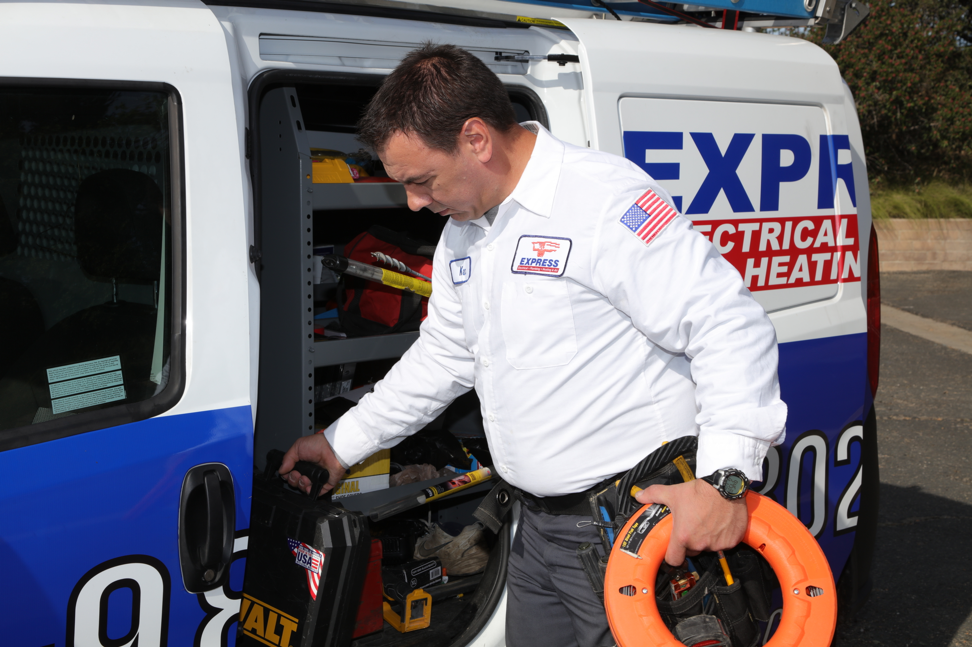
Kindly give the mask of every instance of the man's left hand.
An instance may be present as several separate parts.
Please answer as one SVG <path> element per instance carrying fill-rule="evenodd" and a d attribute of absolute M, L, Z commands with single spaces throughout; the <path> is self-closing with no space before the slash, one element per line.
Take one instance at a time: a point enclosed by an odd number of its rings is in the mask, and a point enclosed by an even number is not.
<path fill-rule="evenodd" d="M 747 508 L 744 497 L 734 501 L 724 499 L 714 487 L 707 482 L 697 479 L 689 482 L 669 486 L 654 485 L 638 493 L 635 499 L 643 504 L 658 503 L 669 507 L 673 516 L 674 525 L 665 560 L 669 565 L 678 566 L 684 562 L 686 555 L 693 556 L 704 550 L 715 551 L 733 548 L 741 542 L 748 524 Z"/>

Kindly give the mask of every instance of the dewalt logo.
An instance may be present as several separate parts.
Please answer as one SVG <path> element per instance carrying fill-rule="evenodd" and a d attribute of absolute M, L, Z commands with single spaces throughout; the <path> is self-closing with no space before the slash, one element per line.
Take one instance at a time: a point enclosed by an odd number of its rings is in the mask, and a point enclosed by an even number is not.
<path fill-rule="evenodd" d="M 244 594 L 241 603 L 239 616 L 242 624 L 242 632 L 264 644 L 274 647 L 291 647 L 291 637 L 298 629 L 299 621 L 295 618 L 250 596 Z"/>

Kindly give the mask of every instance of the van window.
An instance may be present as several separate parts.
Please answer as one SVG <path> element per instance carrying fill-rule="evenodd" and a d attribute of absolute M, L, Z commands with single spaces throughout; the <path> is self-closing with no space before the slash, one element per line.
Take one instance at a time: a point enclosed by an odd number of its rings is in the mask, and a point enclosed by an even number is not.
<path fill-rule="evenodd" d="M 90 84 L 76 87 L 0 86 L 0 430 L 37 424 L 146 400 L 162 392 L 169 380 L 170 360 L 171 256 L 169 96 L 167 92 L 92 88 Z"/>

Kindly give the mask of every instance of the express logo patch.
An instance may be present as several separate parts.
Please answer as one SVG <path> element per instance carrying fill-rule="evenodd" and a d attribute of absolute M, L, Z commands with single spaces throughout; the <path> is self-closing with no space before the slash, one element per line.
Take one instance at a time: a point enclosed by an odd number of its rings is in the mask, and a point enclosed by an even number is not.
<path fill-rule="evenodd" d="M 519 239 L 511 269 L 513 273 L 553 276 L 562 276 L 565 271 L 572 244 L 571 239 L 567 238 L 523 235 Z"/>

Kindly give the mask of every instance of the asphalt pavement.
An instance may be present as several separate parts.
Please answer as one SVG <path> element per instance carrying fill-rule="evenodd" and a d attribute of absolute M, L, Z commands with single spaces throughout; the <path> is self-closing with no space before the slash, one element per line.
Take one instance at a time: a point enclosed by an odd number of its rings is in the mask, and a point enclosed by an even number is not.
<path fill-rule="evenodd" d="M 882 303 L 922 316 L 963 328 L 972 331 L 972 272 L 952 271 L 941 271 L 937 272 L 903 272 L 883 274 L 881 278 Z"/>
<path fill-rule="evenodd" d="M 880 486 L 879 524 L 873 571 L 874 586 L 869 602 L 855 617 L 841 621 L 833 645 L 837 647 L 889 646 L 972 647 L 972 354 L 962 352 L 884 325 L 882 331 L 880 382 L 875 403 L 879 436 Z M 882 302 L 917 315 L 972 331 L 972 272 L 915 272 L 882 275 Z"/>

